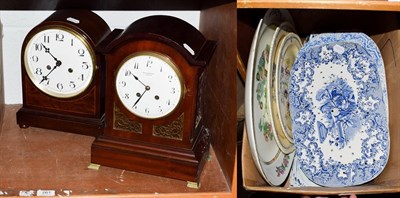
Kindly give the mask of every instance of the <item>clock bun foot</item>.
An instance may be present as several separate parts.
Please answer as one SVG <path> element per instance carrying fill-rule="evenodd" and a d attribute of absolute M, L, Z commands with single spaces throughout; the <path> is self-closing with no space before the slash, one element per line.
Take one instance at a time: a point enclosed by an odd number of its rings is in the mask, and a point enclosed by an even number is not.
<path fill-rule="evenodd" d="M 19 127 L 25 129 L 29 127 L 29 125 L 21 124 L 19 124 Z"/>

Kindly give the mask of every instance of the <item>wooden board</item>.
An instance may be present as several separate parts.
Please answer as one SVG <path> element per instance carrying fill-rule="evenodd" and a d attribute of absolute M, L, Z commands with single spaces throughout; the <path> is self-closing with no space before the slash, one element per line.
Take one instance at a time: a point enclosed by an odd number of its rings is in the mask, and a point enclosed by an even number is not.
<path fill-rule="evenodd" d="M 238 0 L 237 3 L 238 8 L 284 8 L 291 9 L 295 8 L 306 9 L 329 9 L 352 10 L 372 10 L 379 11 L 377 10 L 386 11 L 396 11 L 400 10 L 400 6 L 399 2 L 390 2 L 386 0 L 299 0 Z"/>
<path fill-rule="evenodd" d="M 15 114 L 21 105 L 6 105 L 3 125 L 0 134 L 0 195 L 19 195 L 20 191 L 28 191 L 32 190 L 36 193 L 40 190 L 54 190 L 56 196 L 76 195 L 81 196 L 113 195 L 117 197 L 131 197 L 160 195 L 164 197 L 175 195 L 192 197 L 197 196 L 217 196 L 228 197 L 233 195 L 223 174 L 213 149 L 211 149 L 209 160 L 205 164 L 200 180 L 200 189 L 187 188 L 187 182 L 117 169 L 102 166 L 99 170 L 88 169 L 90 162 L 90 146 L 94 139 L 93 137 L 36 128 L 32 127 L 25 129 L 20 129 L 16 123 Z"/>

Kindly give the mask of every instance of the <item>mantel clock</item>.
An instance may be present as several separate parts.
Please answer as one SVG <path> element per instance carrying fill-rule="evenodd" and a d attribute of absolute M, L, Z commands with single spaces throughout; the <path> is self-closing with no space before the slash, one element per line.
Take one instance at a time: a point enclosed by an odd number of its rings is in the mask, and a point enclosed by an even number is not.
<path fill-rule="evenodd" d="M 189 181 L 197 181 L 210 146 L 210 135 L 208 129 L 203 125 L 200 104 L 202 92 L 202 72 L 209 62 L 216 47 L 216 42 L 207 39 L 195 28 L 183 20 L 168 16 L 149 16 L 134 22 L 124 30 L 116 29 L 103 41 L 99 49 L 104 53 L 107 67 L 106 84 L 106 124 L 104 133 L 97 138 L 92 145 L 92 163 Z"/>
<path fill-rule="evenodd" d="M 104 20 L 94 13 L 88 10 L 58 10 L 30 31 L 25 38 L 22 46 L 21 59 L 23 102 L 23 106 L 17 113 L 17 122 L 23 129 L 30 126 L 95 136 L 101 132 L 104 125 L 104 80 L 105 76 L 102 55 L 98 53 L 96 48 L 100 41 L 110 33 L 110 29 Z"/>

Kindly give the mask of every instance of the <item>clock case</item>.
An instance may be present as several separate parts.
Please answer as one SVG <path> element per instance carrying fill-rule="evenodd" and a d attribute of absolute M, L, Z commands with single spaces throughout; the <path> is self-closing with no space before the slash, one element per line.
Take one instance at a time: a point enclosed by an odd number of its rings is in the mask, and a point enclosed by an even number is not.
<path fill-rule="evenodd" d="M 201 120 L 204 104 L 201 104 L 203 93 L 202 72 L 209 62 L 216 47 L 216 42 L 207 39 L 195 28 L 183 20 L 168 16 L 149 16 L 136 21 L 124 30 L 116 29 L 103 41 L 99 48 L 105 55 L 107 67 L 106 104 L 106 124 L 104 133 L 97 138 L 92 145 L 91 152 L 91 162 L 97 164 L 188 181 L 197 182 L 202 168 L 208 155 L 210 144 L 210 133 Z M 124 59 L 130 55 L 140 51 L 152 51 L 165 55 L 175 62 L 183 77 L 184 95 L 176 109 L 165 117 L 154 119 L 146 119 L 136 116 L 128 111 L 122 104 L 116 94 L 115 77 L 119 66 Z M 192 54 L 183 46 L 188 45 L 194 53 Z"/>
<path fill-rule="evenodd" d="M 21 57 L 21 61 L 23 100 L 23 106 L 17 113 L 17 124 L 22 128 L 26 128 L 30 126 L 55 130 L 93 136 L 97 136 L 102 132 L 104 125 L 104 105 L 105 99 L 104 86 L 104 82 L 105 75 L 103 61 L 104 57 L 99 53 L 97 53 L 96 47 L 111 31 L 105 21 L 100 17 L 94 13 L 88 10 L 57 10 L 45 20 L 31 30 L 26 36 L 22 46 Z M 25 69 L 24 55 L 24 51 L 28 42 L 35 34 L 44 29 L 53 27 L 58 27 L 71 29 L 79 33 L 88 43 L 95 53 L 95 61 L 93 79 L 90 85 L 83 92 L 76 96 L 69 98 L 58 98 L 50 96 L 39 90 L 30 79 Z"/>

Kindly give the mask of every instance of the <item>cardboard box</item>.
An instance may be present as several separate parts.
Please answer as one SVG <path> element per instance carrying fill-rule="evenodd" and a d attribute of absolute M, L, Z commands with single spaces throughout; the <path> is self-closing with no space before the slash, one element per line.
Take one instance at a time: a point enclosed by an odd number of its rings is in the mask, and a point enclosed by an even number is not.
<path fill-rule="evenodd" d="M 389 119 L 390 141 L 390 151 L 388 163 L 382 173 L 372 181 L 366 184 L 358 186 L 336 188 L 320 187 L 289 187 L 288 181 L 281 187 L 274 187 L 270 186 L 264 181 L 254 165 L 247 137 L 247 132 L 244 130 L 242 150 L 242 166 L 243 184 L 244 188 L 250 191 L 275 192 L 282 193 L 302 194 L 307 195 L 347 195 L 352 193 L 359 194 L 400 193 L 400 98 L 400 30 L 395 30 L 371 36 L 371 37 L 377 44 L 381 52 L 384 61 L 386 76 L 389 105 Z"/>

